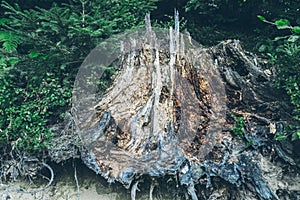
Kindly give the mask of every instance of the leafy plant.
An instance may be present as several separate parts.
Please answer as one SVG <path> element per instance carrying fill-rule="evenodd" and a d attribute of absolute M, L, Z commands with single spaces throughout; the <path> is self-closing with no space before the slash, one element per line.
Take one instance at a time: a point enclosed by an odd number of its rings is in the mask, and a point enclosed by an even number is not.
<path fill-rule="evenodd" d="M 289 20 L 285 19 L 279 19 L 274 22 L 269 21 L 264 17 L 260 15 L 256 16 L 262 21 L 269 24 L 274 25 L 275 25 L 277 29 L 282 30 L 286 29 L 290 30 L 291 34 L 290 34 L 283 36 L 279 36 L 274 39 L 275 41 L 283 39 L 287 39 L 287 42 L 295 42 L 299 39 L 300 31 L 300 26 L 291 26 Z"/>
<path fill-rule="evenodd" d="M 233 114 L 230 116 L 234 119 L 234 123 L 232 129 L 231 129 L 232 131 L 236 136 L 243 137 L 245 132 L 245 128 L 244 130 L 245 125 L 244 118 L 242 117 L 237 117 L 237 116 Z"/>
<path fill-rule="evenodd" d="M 0 31 L 0 42 L 2 42 L 2 47 L 6 52 L 11 53 L 17 50 L 18 45 L 20 41 L 21 37 L 13 34 L 9 32 Z"/>
<path fill-rule="evenodd" d="M 21 151 L 33 154 L 44 150 L 53 136 L 49 129 L 49 125 L 63 121 L 63 113 L 70 108 L 73 83 L 80 65 L 83 60 L 93 48 L 104 39 L 122 31 L 140 26 L 143 22 L 145 13 L 154 9 L 156 0 L 142 0 L 108 1 L 96 0 L 92 1 L 80 0 L 71 0 L 69 4 L 65 3 L 53 4 L 47 8 L 37 7 L 26 9 L 18 4 L 12 4 L 2 1 L 2 8 L 5 12 L 4 18 L 0 19 L 0 41 L 2 45 L 0 57 L 0 147 L 1 153 L 12 151 L 17 148 Z M 112 73 L 108 67 L 103 77 L 107 78 L 98 84 L 102 87 L 107 87 L 110 81 L 109 77 Z"/>
<path fill-rule="evenodd" d="M 291 137 L 291 140 L 294 141 L 300 138 L 300 127 L 298 126 L 292 125 L 290 124 L 286 126 L 285 127 L 283 131 L 284 132 L 276 132 L 275 134 L 276 140 L 280 140 L 278 141 L 284 140 L 290 137 Z"/>
<path fill-rule="evenodd" d="M 276 67 L 277 71 L 277 76 L 275 82 L 278 88 L 283 88 L 290 97 L 290 103 L 294 106 L 293 113 L 293 118 L 297 121 L 292 123 L 292 119 L 290 125 L 286 127 L 284 133 L 276 133 L 276 139 L 281 140 L 285 139 L 289 136 L 291 136 L 292 140 L 299 139 L 300 137 L 300 124 L 300 92 L 299 88 L 300 84 L 300 79 L 299 75 L 300 71 L 300 39 L 299 41 L 300 33 L 300 26 L 292 26 L 289 20 L 285 19 L 279 19 L 273 22 L 267 20 L 265 17 L 258 15 L 257 17 L 262 21 L 266 23 L 270 24 L 274 26 L 279 30 L 286 30 L 285 35 L 276 37 L 273 41 L 272 46 L 269 48 L 264 49 L 267 54 L 270 58 L 270 64 Z"/>

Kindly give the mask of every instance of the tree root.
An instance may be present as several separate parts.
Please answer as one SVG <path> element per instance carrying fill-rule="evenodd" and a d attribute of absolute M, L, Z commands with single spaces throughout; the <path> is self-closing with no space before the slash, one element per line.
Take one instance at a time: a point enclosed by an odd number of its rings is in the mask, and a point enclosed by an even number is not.
<path fill-rule="evenodd" d="M 153 192 L 155 188 L 158 184 L 156 180 L 154 178 L 151 182 L 151 184 L 149 194 L 149 200 L 153 200 Z"/>
<path fill-rule="evenodd" d="M 46 189 L 53 183 L 54 177 L 54 172 L 52 168 L 47 164 L 43 162 L 42 165 L 48 169 L 51 175 L 51 176 L 48 183 L 45 186 L 38 189 L 26 191 L 26 190 L 20 188 L 16 189 L 7 189 L 3 192 L 1 196 L 2 196 L 2 199 L 9 199 L 10 197 L 9 198 L 9 193 L 13 193 L 13 192 L 29 194 L 35 194 L 45 190 Z"/>
<path fill-rule="evenodd" d="M 190 184 L 187 189 L 189 195 L 191 196 L 192 200 L 198 200 L 198 199 L 194 186 L 194 184 Z"/>
<path fill-rule="evenodd" d="M 136 191 L 140 191 L 138 187 L 139 181 L 137 181 L 132 185 L 131 192 L 131 199 L 134 200 L 136 199 Z"/>
<path fill-rule="evenodd" d="M 77 189 L 77 196 L 78 200 L 80 200 L 80 187 L 79 187 L 77 175 L 76 164 L 74 164 L 74 177 Z"/>

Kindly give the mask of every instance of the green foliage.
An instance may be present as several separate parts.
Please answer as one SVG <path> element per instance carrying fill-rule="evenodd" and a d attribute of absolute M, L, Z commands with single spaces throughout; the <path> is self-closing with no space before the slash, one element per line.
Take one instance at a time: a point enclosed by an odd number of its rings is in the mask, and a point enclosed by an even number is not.
<path fill-rule="evenodd" d="M 37 77 L 32 77 L 30 78 L 22 75 L 14 69 L 5 72 L 0 78 L 0 128 L 1 126 L 0 148 L 6 148 L 9 143 L 11 149 L 19 148 L 30 153 L 40 150 L 47 146 L 52 135 L 47 127 L 49 121 L 57 115 L 56 111 L 61 109 L 64 106 L 69 103 L 69 99 L 71 95 L 71 90 L 62 86 L 59 82 L 58 78 L 54 77 L 54 74 L 47 74 L 47 77 L 42 79 L 39 85 L 34 81 L 39 81 Z"/>
<path fill-rule="evenodd" d="M 299 6 L 299 1 L 290 1 L 274 0 L 275 1 L 260 0 L 188 0 L 185 6 L 186 13 L 184 13 L 184 17 L 188 21 L 187 26 L 188 31 L 189 31 L 194 39 L 204 45 L 214 45 L 223 40 L 230 39 L 238 39 L 242 41 L 245 49 L 252 51 L 257 51 L 258 47 L 262 45 L 267 38 L 277 34 L 278 30 L 276 30 L 257 22 L 257 15 L 260 15 L 262 21 L 268 18 L 274 20 L 276 18 L 288 19 L 292 23 L 300 23 Z M 297 38 L 293 36 L 290 40 L 294 40 Z"/>
<path fill-rule="evenodd" d="M 276 140 L 280 141 L 283 140 L 288 139 L 286 138 L 291 138 L 292 142 L 293 141 L 300 139 L 300 127 L 296 125 L 295 125 L 290 124 L 285 127 L 283 132 L 276 132 L 275 136 Z"/>
<path fill-rule="evenodd" d="M 0 59 L 0 151 L 7 152 L 16 148 L 29 153 L 35 153 L 42 150 L 49 145 L 49 139 L 53 136 L 49 129 L 50 125 L 63 120 L 63 114 L 70 107 L 73 83 L 79 67 L 81 63 L 91 50 L 104 39 L 122 31 L 140 26 L 144 20 L 145 13 L 155 9 L 154 3 L 158 0 L 138 0 L 108 1 L 96 0 L 92 1 L 80 0 L 74 0 L 69 3 L 54 4 L 47 9 L 39 7 L 32 9 L 23 9 L 25 5 L 11 4 L 3 1 L 2 6 L 5 11 L 5 18 L 0 19 L 0 41 L 2 45 Z M 111 82 L 109 78 L 113 72 L 108 68 L 104 74 L 104 80 L 98 84 L 104 88 Z"/>
<path fill-rule="evenodd" d="M 17 50 L 18 45 L 21 38 L 22 37 L 20 37 L 9 32 L 1 31 L 0 32 L 0 42 L 2 43 L 2 47 L 6 52 L 11 53 Z"/>
<path fill-rule="evenodd" d="M 296 34 L 300 34 L 300 27 L 299 26 L 295 26 L 293 27 L 292 28 L 292 32 Z"/>
<path fill-rule="evenodd" d="M 185 7 L 185 11 L 194 13 L 200 15 L 206 15 L 208 21 L 222 22 L 226 23 L 241 20 L 238 18 L 247 18 L 252 17 L 251 13 L 246 11 L 251 11 L 255 13 L 259 10 L 262 10 L 269 5 L 268 1 L 262 0 L 254 0 L 250 1 L 242 0 L 237 0 L 233 1 L 229 0 L 189 0 Z"/>
<path fill-rule="evenodd" d="M 277 29 L 289 29 L 291 27 L 289 21 L 285 19 L 280 19 L 278 20 L 277 20 L 273 23 L 276 25 Z"/>
<path fill-rule="evenodd" d="M 258 19 L 259 19 L 264 22 L 268 21 L 266 19 L 266 18 L 260 15 L 257 15 Z"/>
<path fill-rule="evenodd" d="M 298 26 L 292 26 L 290 25 L 290 21 L 286 19 L 279 19 L 274 22 L 268 21 L 267 19 L 260 15 L 257 15 L 258 19 L 259 19 L 264 22 L 273 25 L 275 25 L 279 30 L 288 29 L 290 30 L 291 34 L 290 34 L 283 36 L 278 36 L 274 39 L 275 41 L 283 39 L 287 39 L 287 42 L 292 42 L 292 43 L 296 42 L 299 38 L 300 32 L 300 27 Z"/>
<path fill-rule="evenodd" d="M 290 31 L 283 36 L 279 36 L 275 37 L 274 42 L 269 44 L 270 48 L 260 49 L 270 57 L 270 64 L 274 65 L 278 71 L 275 83 L 279 88 L 283 88 L 290 97 L 290 102 L 294 107 L 293 114 L 293 118 L 297 121 L 292 124 L 286 127 L 284 133 L 276 133 L 276 140 L 283 140 L 290 136 L 291 136 L 293 140 L 300 138 L 300 125 L 299 127 L 300 119 L 300 89 L 299 91 L 300 83 L 300 39 L 299 41 L 300 30 L 299 26 L 292 26 L 288 20 L 284 19 L 280 19 L 273 22 L 269 21 L 258 16 L 258 18 L 264 22 L 275 26 L 279 30 L 286 30 Z"/>
<path fill-rule="evenodd" d="M 234 124 L 231 130 L 232 130 L 232 131 L 236 136 L 243 137 L 245 132 L 245 128 L 244 130 L 245 125 L 244 118 L 242 117 L 237 117 L 236 115 L 232 114 L 231 116 L 234 120 Z"/>

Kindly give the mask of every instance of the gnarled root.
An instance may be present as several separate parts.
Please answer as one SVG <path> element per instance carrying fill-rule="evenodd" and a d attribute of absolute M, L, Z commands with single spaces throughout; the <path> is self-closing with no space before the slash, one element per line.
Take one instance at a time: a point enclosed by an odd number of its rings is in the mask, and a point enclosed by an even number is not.
<path fill-rule="evenodd" d="M 6 198 L 7 199 L 11 198 L 9 194 L 13 192 L 21 193 L 34 194 L 38 193 L 48 188 L 52 183 L 54 179 L 54 173 L 52 168 L 47 164 L 43 162 L 42 165 L 48 169 L 51 175 L 51 176 L 48 183 L 45 186 L 35 190 L 31 190 L 27 191 L 23 189 L 20 188 L 16 189 L 11 189 L 7 188 L 6 191 L 3 192 L 1 196 L 2 196 L 2 199 Z"/>
<path fill-rule="evenodd" d="M 153 193 L 154 189 L 158 184 L 156 180 L 154 179 L 152 179 L 149 193 L 149 200 L 153 200 Z"/>
<path fill-rule="evenodd" d="M 194 186 L 193 182 L 192 184 L 189 185 L 187 189 L 189 195 L 191 196 L 192 200 L 198 200 L 198 199 Z"/>
<path fill-rule="evenodd" d="M 137 181 L 132 185 L 131 192 L 131 199 L 134 200 L 135 200 L 136 196 L 136 191 L 140 191 L 138 187 L 139 181 Z"/>

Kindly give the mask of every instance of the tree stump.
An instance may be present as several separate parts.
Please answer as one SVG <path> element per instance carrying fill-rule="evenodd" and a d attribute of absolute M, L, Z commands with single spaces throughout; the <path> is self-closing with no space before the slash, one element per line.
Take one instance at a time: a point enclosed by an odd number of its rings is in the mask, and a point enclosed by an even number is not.
<path fill-rule="evenodd" d="M 191 39 L 189 35 L 179 33 L 178 13 L 175 17 L 175 28 L 167 30 L 151 28 L 149 15 L 146 16 L 146 29 L 120 35 L 106 41 L 91 52 L 82 65 L 80 69 L 76 80 L 73 99 L 73 113 L 76 118 L 76 132 L 82 141 L 82 145 L 86 150 L 81 151 L 82 158 L 86 165 L 112 182 L 116 180 L 122 183 L 126 187 L 132 189 L 132 198 L 134 199 L 139 178 L 145 175 L 152 177 L 178 176 L 180 185 L 185 186 L 192 199 L 198 199 L 199 195 L 195 190 L 194 186 L 203 176 L 207 177 L 206 187 L 210 187 L 210 177 L 217 176 L 236 186 L 247 185 L 255 195 L 263 199 L 278 199 L 277 195 L 264 180 L 261 169 L 255 159 L 255 151 L 266 144 L 270 135 L 274 134 L 280 123 L 288 113 L 289 107 L 271 85 L 272 72 L 262 69 L 254 56 L 246 54 L 237 40 L 229 40 L 210 48 L 203 48 Z M 250 147 L 256 149 L 252 151 L 247 151 L 247 144 L 236 143 L 242 141 L 235 138 L 230 130 L 231 118 L 227 113 L 235 113 L 247 119 L 246 125 L 249 129 L 245 135 L 246 140 L 251 141 Z M 104 90 L 100 86 L 105 82 L 101 77 L 108 68 L 115 71 L 110 87 Z"/>

